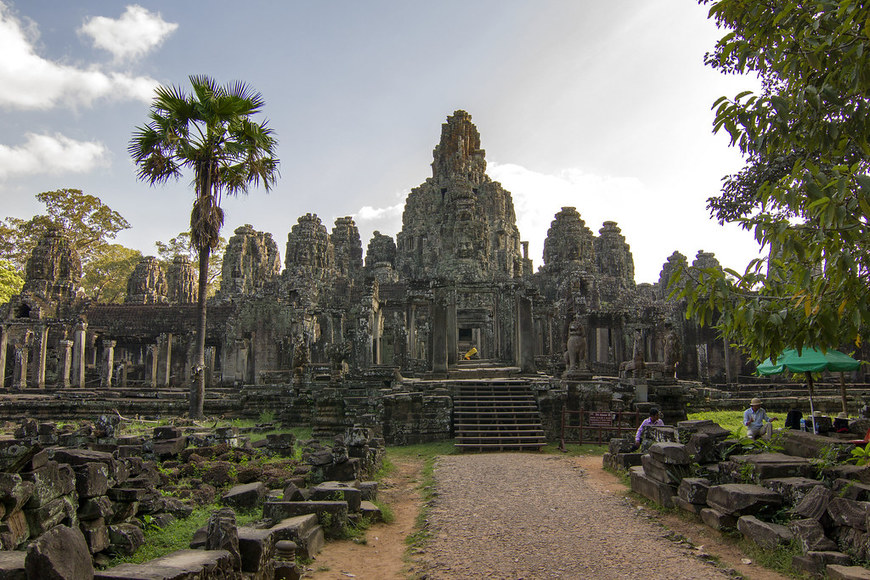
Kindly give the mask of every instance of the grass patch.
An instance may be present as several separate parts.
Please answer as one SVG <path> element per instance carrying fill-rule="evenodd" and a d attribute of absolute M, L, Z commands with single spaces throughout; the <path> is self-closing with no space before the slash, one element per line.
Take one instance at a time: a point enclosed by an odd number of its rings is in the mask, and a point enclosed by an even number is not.
<path fill-rule="evenodd" d="M 754 560 L 756 564 L 794 578 L 806 578 L 807 576 L 800 570 L 792 566 L 792 560 L 794 556 L 801 555 L 801 549 L 797 542 L 793 542 L 787 545 L 781 546 L 775 549 L 766 549 L 762 548 L 753 542 L 742 537 L 737 543 L 741 550 L 750 558 Z"/>
<path fill-rule="evenodd" d="M 743 426 L 743 411 L 737 410 L 728 410 L 726 411 L 710 411 L 691 413 L 687 415 L 689 420 L 711 420 L 733 433 L 738 432 Z"/>
<path fill-rule="evenodd" d="M 187 519 L 180 519 L 162 528 L 156 527 L 150 527 L 144 531 L 145 544 L 131 556 L 117 556 L 110 561 L 108 566 L 113 567 L 125 563 L 139 564 L 170 553 L 179 550 L 188 548 L 195 531 L 206 524 L 212 512 L 220 508 L 220 506 L 213 505 L 196 508 Z"/>
<path fill-rule="evenodd" d="M 408 546 L 408 550 L 406 553 L 408 556 L 415 551 L 424 548 L 431 538 L 432 534 L 428 522 L 433 500 L 436 494 L 435 490 L 434 467 L 437 456 L 434 455 L 426 458 L 421 474 L 421 480 L 418 486 L 423 502 L 421 509 L 416 518 L 415 523 L 415 531 L 406 537 L 405 541 Z"/>
<path fill-rule="evenodd" d="M 389 524 L 393 523 L 395 520 L 395 514 L 391 507 L 387 504 L 376 500 L 372 502 L 381 512 L 381 517 L 384 523 Z"/>

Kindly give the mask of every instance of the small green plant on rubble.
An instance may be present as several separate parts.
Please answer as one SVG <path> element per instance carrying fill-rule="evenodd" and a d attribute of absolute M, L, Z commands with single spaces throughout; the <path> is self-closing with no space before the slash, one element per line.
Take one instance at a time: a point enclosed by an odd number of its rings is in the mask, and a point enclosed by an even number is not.
<path fill-rule="evenodd" d="M 839 463 L 838 457 L 839 455 L 839 451 L 837 447 L 833 445 L 826 445 L 821 449 L 816 457 L 810 459 L 810 462 L 816 470 L 818 479 L 825 479 L 825 474 L 830 468 Z"/>
<path fill-rule="evenodd" d="M 851 451 L 851 457 L 847 460 L 859 466 L 864 466 L 870 463 L 870 443 L 867 443 L 865 447 L 858 446 Z"/>

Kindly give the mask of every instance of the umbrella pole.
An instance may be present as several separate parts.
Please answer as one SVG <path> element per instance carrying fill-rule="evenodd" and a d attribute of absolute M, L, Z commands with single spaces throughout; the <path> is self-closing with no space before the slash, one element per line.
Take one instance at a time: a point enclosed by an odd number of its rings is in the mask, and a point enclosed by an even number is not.
<path fill-rule="evenodd" d="M 814 410 L 813 403 L 813 380 L 810 372 L 806 371 L 806 376 L 808 385 L 810 406 L 813 428 L 813 433 L 818 434 L 817 422 L 815 420 Z"/>
<path fill-rule="evenodd" d="M 844 372 L 841 371 L 839 374 L 840 376 L 840 387 L 842 403 L 842 409 L 844 413 L 848 413 L 847 408 L 847 401 L 846 386 Z"/>

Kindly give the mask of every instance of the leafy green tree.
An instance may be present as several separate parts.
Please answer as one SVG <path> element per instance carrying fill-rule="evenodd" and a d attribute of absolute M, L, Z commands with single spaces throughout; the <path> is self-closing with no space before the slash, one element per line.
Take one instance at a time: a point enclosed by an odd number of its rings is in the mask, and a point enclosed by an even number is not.
<path fill-rule="evenodd" d="M 70 241 L 81 257 L 83 268 L 98 255 L 102 248 L 121 231 L 130 227 L 126 219 L 101 201 L 98 197 L 86 194 L 77 189 L 64 188 L 58 190 L 39 193 L 35 197 L 46 206 L 46 213 L 34 216 L 28 220 L 14 217 L 8 217 L 0 222 L 0 256 L 11 261 L 22 273 L 33 249 L 49 227 L 59 228 Z"/>
<path fill-rule="evenodd" d="M 0 260 L 0 304 L 8 303 L 12 296 L 19 293 L 24 283 L 24 279 L 19 272 L 11 262 L 7 260 Z"/>
<path fill-rule="evenodd" d="M 196 263 L 197 255 L 196 250 L 191 244 L 189 232 L 182 232 L 165 243 L 161 241 L 154 242 L 158 252 L 159 259 L 166 265 L 170 264 L 176 256 L 186 257 Z M 217 245 L 209 256 L 207 291 L 207 297 L 215 296 L 214 295 L 220 283 L 223 257 L 227 242 L 223 236 L 219 236 Z"/>
<path fill-rule="evenodd" d="M 148 123 L 136 129 L 128 149 L 138 168 L 138 178 L 153 185 L 180 178 L 184 169 L 193 171 L 195 196 L 191 217 L 191 243 L 197 250 L 199 261 L 199 292 L 198 301 L 199 319 L 196 355 L 196 378 L 190 386 L 190 417 L 202 417 L 205 387 L 206 302 L 209 256 L 217 246 L 224 216 L 220 203 L 223 194 L 236 195 L 262 183 L 267 191 L 276 182 L 278 174 L 278 160 L 275 154 L 277 143 L 266 121 L 256 122 L 251 118 L 261 112 L 264 102 L 261 95 L 240 81 L 221 86 L 208 76 L 191 76 L 192 93 L 186 94 L 181 88 L 159 86 L 152 104 Z"/>
<path fill-rule="evenodd" d="M 126 297 L 127 281 L 138 263 L 142 258 L 141 252 L 116 244 L 104 244 L 96 251 L 86 269 L 84 269 L 81 283 L 87 294 L 96 301 L 108 303 L 122 303 Z"/>
<path fill-rule="evenodd" d="M 810 0 L 802 2 L 766 2 L 739 0 L 700 0 L 710 6 L 709 16 L 726 32 L 706 59 L 709 66 L 726 74 L 756 75 L 761 81 L 761 90 L 718 99 L 715 104 L 714 132 L 725 130 L 748 162 L 742 171 L 725 179 L 721 196 L 709 200 L 708 207 L 720 222 L 735 222 L 752 231 L 769 257 L 752 261 L 743 272 L 706 270 L 693 274 L 684 269 L 671 280 L 693 278 L 679 294 L 687 299 L 689 314 L 715 323 L 721 333 L 757 359 L 778 355 L 785 348 L 819 347 L 823 349 L 862 341 L 866 337 L 870 311 L 870 130 L 870 6 L 851 0 Z"/>

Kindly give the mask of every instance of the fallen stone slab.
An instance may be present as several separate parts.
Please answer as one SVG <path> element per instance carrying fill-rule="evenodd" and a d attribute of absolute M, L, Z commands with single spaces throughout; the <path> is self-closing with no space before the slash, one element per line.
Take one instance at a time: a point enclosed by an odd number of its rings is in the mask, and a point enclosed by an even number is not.
<path fill-rule="evenodd" d="M 827 512 L 834 526 L 845 526 L 857 529 L 866 532 L 867 528 L 866 521 L 868 516 L 870 516 L 870 502 L 862 502 L 838 497 L 834 497 L 829 503 L 827 508 Z"/>
<path fill-rule="evenodd" d="M 792 510 L 792 514 L 795 518 L 821 520 L 826 513 L 828 505 L 834 496 L 832 491 L 821 485 L 812 488 L 796 506 Z"/>
<path fill-rule="evenodd" d="M 30 547 L 25 558 L 25 567 L 28 578 L 51 579 L 65 579 L 88 580 L 94 578 L 94 569 L 91 555 L 83 535 L 79 529 L 65 526 L 57 526 L 40 536 Z"/>
<path fill-rule="evenodd" d="M 737 526 L 737 519 L 734 515 L 721 512 L 713 508 L 702 508 L 699 515 L 704 524 L 713 529 L 721 531 L 732 530 Z"/>
<path fill-rule="evenodd" d="M 789 522 L 788 527 L 800 545 L 802 553 L 830 551 L 838 549 L 836 543 L 825 535 L 824 529 L 817 519 L 802 519 Z"/>
<path fill-rule="evenodd" d="M 369 522 L 375 523 L 383 521 L 383 515 L 380 508 L 370 501 L 364 500 L 360 503 L 359 513 L 362 517 L 367 518 Z"/>
<path fill-rule="evenodd" d="M 786 477 L 782 478 L 763 479 L 759 484 L 778 493 L 782 496 L 784 505 L 795 505 L 801 501 L 815 487 L 823 484 L 818 480 L 805 477 Z"/>
<path fill-rule="evenodd" d="M 741 455 L 733 456 L 729 459 L 740 466 L 748 464 L 752 466 L 753 472 L 759 480 L 789 477 L 809 477 L 814 475 L 814 468 L 808 459 L 786 455 L 779 453 L 760 453 L 762 454 Z"/>
<path fill-rule="evenodd" d="M 32 482 L 23 480 L 21 475 L 13 473 L 0 473 L 0 503 L 2 503 L 5 513 L 11 513 L 21 509 L 30 498 L 33 492 L 34 485 Z"/>
<path fill-rule="evenodd" d="M 844 461 L 849 457 L 854 445 L 833 438 L 797 430 L 788 429 L 782 431 L 783 435 L 782 441 L 783 451 L 786 455 L 810 459 L 822 456 L 824 452 L 833 449 L 837 454 L 834 460 L 839 461 Z"/>
<path fill-rule="evenodd" d="M 645 474 L 643 468 L 639 467 L 635 467 L 631 469 L 630 476 L 631 490 L 667 508 L 673 507 L 672 499 L 676 494 L 676 487 L 663 483 L 652 478 Z"/>
<path fill-rule="evenodd" d="M 27 553 L 23 551 L 17 551 L 5 550 L 0 552 L 0 578 L 7 580 L 27 580 L 25 565 Z"/>
<path fill-rule="evenodd" d="M 267 489 L 263 482 L 253 482 L 248 484 L 236 485 L 230 489 L 221 496 L 221 502 L 224 504 L 240 510 L 252 510 L 262 505 L 265 500 Z"/>
<path fill-rule="evenodd" d="M 671 497 L 674 506 L 696 515 L 700 515 L 700 511 L 704 509 L 704 505 L 702 505 L 691 503 L 682 498 L 678 495 Z"/>
<path fill-rule="evenodd" d="M 277 522 L 291 517 L 310 514 L 316 514 L 320 524 L 328 535 L 337 533 L 345 528 L 347 523 L 348 507 L 347 502 L 341 501 L 314 501 L 292 502 L 282 501 L 278 502 L 268 502 L 264 504 L 263 513 L 263 518 L 269 520 Z"/>
<path fill-rule="evenodd" d="M 730 431 L 722 427 L 718 424 L 711 420 L 687 420 L 685 421 L 679 421 L 676 425 L 678 432 L 692 434 L 704 434 L 720 440 L 724 440 L 730 436 Z"/>
<path fill-rule="evenodd" d="M 861 566 L 854 566 L 835 564 L 828 564 L 825 570 L 828 580 L 870 580 L 870 570 Z"/>
<path fill-rule="evenodd" d="M 78 521 L 76 513 L 76 506 L 72 497 L 68 496 L 62 496 L 36 508 L 23 510 L 30 532 L 30 536 L 35 538 L 41 535 L 56 526 L 62 524 L 74 527 L 78 527 Z"/>
<path fill-rule="evenodd" d="M 316 501 L 345 501 L 348 506 L 348 512 L 358 512 L 361 500 L 361 493 L 359 489 L 353 485 L 342 482 L 332 481 L 320 483 L 311 489 L 311 500 Z"/>
<path fill-rule="evenodd" d="M 832 486 L 832 490 L 837 496 L 853 500 L 862 501 L 866 501 L 870 500 L 870 484 L 864 483 L 858 481 L 843 479 L 837 479 Z"/>
<path fill-rule="evenodd" d="M 180 550 L 142 564 L 125 564 L 102 571 L 98 571 L 94 576 L 94 580 L 220 580 L 237 578 L 240 576 L 233 570 L 231 556 L 228 552 L 221 550 L 214 551 L 204 550 Z"/>
<path fill-rule="evenodd" d="M 288 540 L 295 542 L 309 558 L 315 557 L 322 548 L 325 542 L 323 531 L 319 524 L 317 516 L 312 514 L 283 519 L 269 529 L 273 534 L 275 541 Z"/>
<path fill-rule="evenodd" d="M 773 549 L 791 542 L 794 536 L 788 527 L 778 524 L 765 522 L 760 520 L 754 516 L 746 515 L 739 518 L 737 524 L 737 529 L 747 538 L 762 548 Z"/>
<path fill-rule="evenodd" d="M 241 558 L 241 571 L 253 573 L 264 570 L 274 555 L 274 533 L 268 529 L 257 529 L 243 526 L 237 528 L 238 536 L 238 547 Z"/>
<path fill-rule="evenodd" d="M 654 458 L 661 463 L 669 465 L 688 465 L 693 462 L 687 450 L 685 445 L 675 442 L 657 442 L 650 446 L 648 450 L 649 454 Z"/>
<path fill-rule="evenodd" d="M 625 471 L 632 467 L 641 465 L 643 453 L 629 452 L 627 453 L 617 453 L 619 454 L 604 453 L 602 457 L 603 467 L 619 471 Z"/>
<path fill-rule="evenodd" d="M 677 490 L 678 496 L 687 502 L 693 504 L 697 504 L 702 506 L 706 505 L 707 495 L 711 482 L 705 478 L 698 478 L 688 477 L 681 480 Z"/>
<path fill-rule="evenodd" d="M 758 485 L 748 484 L 724 484 L 709 487 L 707 498 L 707 505 L 721 512 L 736 515 L 755 515 L 768 511 L 773 511 L 781 505 L 782 499 L 778 493 Z"/>
<path fill-rule="evenodd" d="M 121 554 L 128 555 L 132 555 L 140 547 L 145 543 L 144 535 L 141 529 L 136 525 L 127 523 L 121 523 L 109 526 L 109 534 L 111 545 L 110 551 Z"/>
<path fill-rule="evenodd" d="M 93 462 L 90 462 L 74 467 L 76 486 L 76 490 L 80 499 L 92 498 L 106 495 L 109 485 L 108 467 L 103 463 Z"/>
<path fill-rule="evenodd" d="M 802 555 L 793 557 L 792 562 L 793 567 L 803 571 L 816 577 L 822 577 L 828 565 L 840 565 L 847 566 L 851 564 L 851 558 L 847 555 L 843 553 L 835 551 L 815 551 Z"/>
<path fill-rule="evenodd" d="M 7 515 L 5 519 L 0 524 L 0 546 L 4 550 L 14 550 L 30 537 L 30 530 L 24 512 L 20 510 Z"/>

